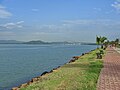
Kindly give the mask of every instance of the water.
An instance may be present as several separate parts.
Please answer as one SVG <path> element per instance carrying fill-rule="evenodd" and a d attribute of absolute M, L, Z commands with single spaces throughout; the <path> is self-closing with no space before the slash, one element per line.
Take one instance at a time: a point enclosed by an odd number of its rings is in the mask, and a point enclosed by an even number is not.
<path fill-rule="evenodd" d="M 96 48 L 96 46 L 94 45 L 34 45 L 16 44 L 0 44 L 0 90 L 8 90 L 13 87 L 17 86 L 30 80 L 34 77 L 39 76 L 42 72 L 51 70 L 52 69 L 58 66 L 62 65 L 67 62 L 74 56 L 81 55 L 81 54 L 89 51 Z"/>

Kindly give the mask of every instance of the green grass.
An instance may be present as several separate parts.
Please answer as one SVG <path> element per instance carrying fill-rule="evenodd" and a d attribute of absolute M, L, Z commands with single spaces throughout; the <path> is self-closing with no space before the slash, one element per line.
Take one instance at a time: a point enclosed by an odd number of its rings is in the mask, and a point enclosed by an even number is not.
<path fill-rule="evenodd" d="M 100 60 L 96 59 L 96 52 L 98 51 L 93 51 L 91 52 L 89 53 L 91 54 L 87 54 L 83 56 L 78 60 L 72 63 L 68 64 L 65 65 L 61 67 L 57 70 L 52 73 L 48 74 L 47 73 L 44 77 L 43 75 L 40 80 L 34 83 L 33 83 L 25 88 L 21 88 L 20 90 L 96 90 L 97 81 L 99 76 L 100 71 L 103 66 L 103 64 L 102 60 Z"/>

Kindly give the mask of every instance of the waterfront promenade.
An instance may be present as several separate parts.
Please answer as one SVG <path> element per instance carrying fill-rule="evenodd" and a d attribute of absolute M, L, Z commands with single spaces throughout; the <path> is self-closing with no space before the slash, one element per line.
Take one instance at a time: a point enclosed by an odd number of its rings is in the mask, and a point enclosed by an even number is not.
<path fill-rule="evenodd" d="M 105 56 L 103 60 L 104 60 L 104 66 L 102 70 L 101 71 L 98 81 L 97 90 L 120 90 L 120 53 L 117 51 L 118 49 L 115 50 L 115 49 L 109 47 L 108 49 L 107 47 L 107 51 Z"/>

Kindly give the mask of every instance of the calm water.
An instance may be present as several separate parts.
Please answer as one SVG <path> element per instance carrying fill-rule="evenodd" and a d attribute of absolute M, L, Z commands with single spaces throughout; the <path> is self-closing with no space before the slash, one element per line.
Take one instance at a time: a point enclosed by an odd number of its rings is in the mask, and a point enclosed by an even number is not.
<path fill-rule="evenodd" d="M 13 44 L 0 44 L 0 90 L 8 90 L 12 87 L 17 86 L 30 80 L 31 80 L 31 78 L 38 76 L 43 72 L 46 71 L 48 71 L 58 66 L 62 65 L 67 62 L 71 59 L 71 57 L 78 55 L 82 55 L 81 54 L 89 51 L 96 48 L 96 46 L 94 45 L 31 45 Z"/>

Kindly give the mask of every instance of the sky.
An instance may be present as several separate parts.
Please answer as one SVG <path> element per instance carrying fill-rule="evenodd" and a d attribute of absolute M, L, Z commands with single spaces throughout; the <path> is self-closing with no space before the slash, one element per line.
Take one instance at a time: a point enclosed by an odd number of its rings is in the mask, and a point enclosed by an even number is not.
<path fill-rule="evenodd" d="M 120 0 L 0 0 L 0 40 L 11 40 L 28 41 L 33 40 L 54 41 L 68 41 L 91 42 L 95 42 L 96 35 L 101 36 L 105 36 L 109 39 L 112 40 L 116 38 L 120 38 Z"/>

